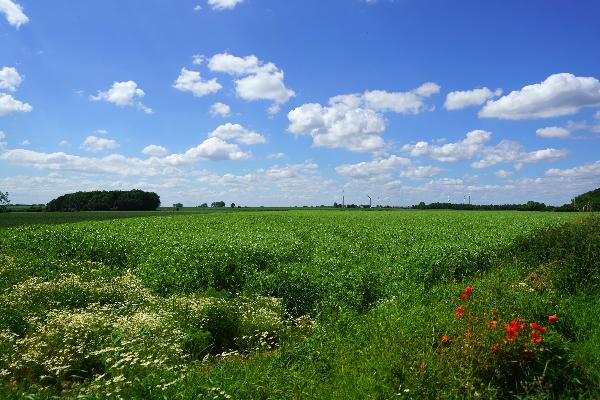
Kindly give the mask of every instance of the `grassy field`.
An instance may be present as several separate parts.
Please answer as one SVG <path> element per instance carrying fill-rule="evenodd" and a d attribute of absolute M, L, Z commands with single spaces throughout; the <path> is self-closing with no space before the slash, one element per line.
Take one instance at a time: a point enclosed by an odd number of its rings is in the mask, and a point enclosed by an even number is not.
<path fill-rule="evenodd" d="M 322 398 L 329 399 L 565 397 L 599 397 L 600 361 L 600 256 L 600 223 L 597 217 L 566 213 L 487 212 L 408 212 L 267 211 L 263 212 L 184 214 L 55 225 L 34 225 L 0 229 L 0 398 L 132 398 L 147 399 L 208 398 L 279 399 Z"/>

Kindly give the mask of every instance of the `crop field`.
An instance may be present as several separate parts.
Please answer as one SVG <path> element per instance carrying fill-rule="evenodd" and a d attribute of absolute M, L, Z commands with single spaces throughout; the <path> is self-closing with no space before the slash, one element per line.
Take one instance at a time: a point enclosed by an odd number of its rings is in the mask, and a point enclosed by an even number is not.
<path fill-rule="evenodd" d="M 400 212 L 308 211 L 296 210 L 169 215 L 72 223 L 27 225 L 0 229 L 0 399 L 29 398 L 254 399 L 514 398 L 600 397 L 600 223 L 597 216 L 570 213 L 411 211 Z"/>

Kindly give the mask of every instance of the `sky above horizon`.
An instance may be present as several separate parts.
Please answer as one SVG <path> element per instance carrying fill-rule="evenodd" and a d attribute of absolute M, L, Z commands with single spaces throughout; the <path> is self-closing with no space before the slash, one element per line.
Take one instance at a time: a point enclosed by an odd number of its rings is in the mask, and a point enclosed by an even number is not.
<path fill-rule="evenodd" d="M 12 203 L 45 203 L 61 194 L 82 190 L 126 190 L 136 188 L 158 192 L 164 206 L 180 202 L 189 207 L 221 200 L 247 206 L 331 205 L 336 202 L 367 204 L 369 194 L 376 205 L 409 205 L 421 202 L 463 202 L 470 194 L 473 204 L 521 203 L 532 200 L 558 205 L 600 185 L 600 3 L 596 1 L 517 0 L 501 1 L 341 0 L 108 0 L 68 1 L 0 0 L 0 191 L 9 192 Z"/>

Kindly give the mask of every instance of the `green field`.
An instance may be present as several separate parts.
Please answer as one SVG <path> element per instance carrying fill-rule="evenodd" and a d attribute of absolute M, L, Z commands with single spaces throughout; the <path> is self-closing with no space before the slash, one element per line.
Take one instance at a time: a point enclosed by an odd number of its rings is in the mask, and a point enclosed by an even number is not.
<path fill-rule="evenodd" d="M 600 296 L 600 223 L 597 217 L 569 213 L 485 212 L 308 211 L 304 210 L 166 215 L 51 225 L 24 225 L 0 230 L 0 398 L 133 398 L 146 399 L 207 398 L 280 399 L 291 398 L 362 399 L 415 398 L 600 397 Z M 515 338 L 507 338 L 510 321 L 520 321 Z M 539 343 L 530 322 L 545 326 Z M 466 301 L 458 298 L 468 284 L 474 286 Z M 547 317 L 556 314 L 559 320 L 550 324 Z"/>

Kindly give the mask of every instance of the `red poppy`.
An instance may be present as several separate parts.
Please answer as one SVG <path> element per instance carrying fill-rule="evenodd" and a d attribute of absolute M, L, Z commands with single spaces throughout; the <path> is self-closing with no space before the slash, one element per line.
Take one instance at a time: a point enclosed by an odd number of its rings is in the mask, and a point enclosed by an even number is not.
<path fill-rule="evenodd" d="M 460 298 L 463 300 L 468 300 L 468 298 L 469 298 L 467 294 L 464 293 L 460 295 Z"/>
<path fill-rule="evenodd" d="M 540 343 L 542 342 L 542 338 L 540 334 L 535 330 L 532 330 L 530 335 L 532 343 Z"/>
<path fill-rule="evenodd" d="M 512 341 L 515 340 L 521 326 L 519 325 L 517 321 L 512 320 L 509 324 L 505 326 L 505 327 L 507 334 L 507 338 Z"/>
<path fill-rule="evenodd" d="M 491 328 L 496 328 L 498 321 L 494 320 L 488 323 L 488 327 Z"/>
<path fill-rule="evenodd" d="M 465 294 L 469 294 L 472 293 L 473 289 L 472 285 L 469 284 L 465 289 L 464 292 Z"/>
<path fill-rule="evenodd" d="M 553 323 L 557 321 L 558 320 L 558 316 L 555 314 L 551 315 L 548 318 L 549 323 Z"/>
<path fill-rule="evenodd" d="M 542 334 L 546 334 L 546 329 L 542 326 L 536 323 L 531 323 L 530 326 L 531 328 L 536 330 L 540 332 Z"/>
<path fill-rule="evenodd" d="M 440 339 L 442 343 L 446 343 L 449 342 L 449 337 L 447 335 L 443 335 Z"/>
<path fill-rule="evenodd" d="M 496 353 L 500 346 L 500 344 L 499 343 L 495 343 L 492 348 L 492 352 L 495 353 Z"/>
<path fill-rule="evenodd" d="M 458 306 L 460 307 L 457 307 L 456 311 L 454 315 L 454 316 L 458 318 L 462 318 L 463 317 L 463 313 L 465 310 L 466 309 L 462 306 Z"/>

